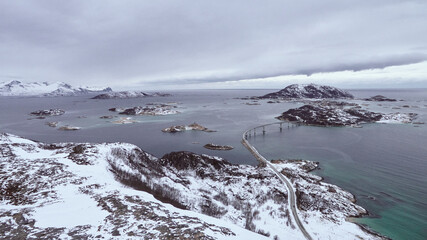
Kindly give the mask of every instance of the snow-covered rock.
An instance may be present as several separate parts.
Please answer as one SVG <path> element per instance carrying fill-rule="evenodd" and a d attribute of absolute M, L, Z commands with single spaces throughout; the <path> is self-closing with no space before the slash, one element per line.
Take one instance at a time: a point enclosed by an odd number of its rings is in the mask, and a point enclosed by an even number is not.
<path fill-rule="evenodd" d="M 155 239 L 267 239 L 267 238 L 226 221 L 174 207 L 156 199 L 150 193 L 130 188 L 117 181 L 113 168 L 129 171 L 138 171 L 132 164 L 147 161 L 158 162 L 156 158 L 142 151 L 134 145 L 123 143 L 99 144 L 79 144 L 73 143 L 43 144 L 8 134 L 0 134 L 0 239 Z M 137 155 L 136 162 L 130 162 L 132 155 Z M 118 156 L 118 151 L 124 155 Z"/>
<path fill-rule="evenodd" d="M 110 92 L 113 90 L 110 88 L 105 88 L 79 87 L 74 87 L 66 83 L 60 82 L 51 83 L 45 82 L 36 82 L 24 83 L 16 80 L 10 82 L 0 83 L 0 96 L 47 96 L 51 97 L 56 96 L 69 96 L 90 94 L 95 93 L 106 92 Z"/>
<path fill-rule="evenodd" d="M 162 132 L 168 132 L 170 133 L 181 132 L 189 130 L 201 131 L 208 132 L 216 132 L 215 130 L 211 130 L 195 122 L 194 123 L 187 125 L 179 125 L 173 126 L 166 128 L 162 129 Z"/>
<path fill-rule="evenodd" d="M 244 165 L 234 165 L 220 158 L 186 152 L 176 152 L 168 154 L 159 159 L 143 151 L 134 145 L 124 143 L 84 144 L 72 143 L 44 144 L 8 134 L 0 134 L 0 238 L 47 238 L 166 239 L 265 239 L 265 235 L 273 239 L 304 239 L 289 214 L 286 188 L 270 169 Z M 346 217 L 364 213 L 363 209 L 352 203 L 352 196 L 333 185 L 321 183 L 319 177 L 307 175 L 305 164 L 286 162 L 282 170 L 295 176 L 292 181 L 298 190 L 309 195 L 309 206 L 301 205 L 299 212 L 303 218 L 306 227 L 316 239 L 377 239 L 377 237 L 364 232 L 356 225 L 345 221 Z M 324 190 L 329 193 L 322 198 Z M 335 191 L 328 191 L 332 187 Z"/>
<path fill-rule="evenodd" d="M 65 112 L 64 110 L 60 109 L 48 109 L 46 110 L 39 110 L 29 113 L 32 115 L 45 117 L 48 116 L 59 116 L 64 114 Z"/>
<path fill-rule="evenodd" d="M 348 93 L 349 92 L 334 87 L 322 85 L 310 84 L 292 84 L 281 90 L 277 92 L 267 94 L 258 98 L 279 99 L 302 99 L 306 98 L 313 99 L 328 99 L 333 98 L 331 99 L 347 98 L 351 99 L 354 98 L 352 94 Z"/>
<path fill-rule="evenodd" d="M 125 109 L 119 108 L 111 108 L 108 110 L 119 112 L 119 114 L 128 115 L 149 115 L 153 116 L 168 115 L 180 113 L 178 111 L 173 108 L 177 108 L 178 107 L 174 105 L 164 104 L 157 104 L 159 105 L 139 106 L 138 106 L 130 108 L 123 108 Z"/>
<path fill-rule="evenodd" d="M 316 104 L 312 105 L 305 105 L 298 108 L 288 110 L 277 117 L 277 119 L 301 123 L 307 125 L 330 126 L 346 126 L 355 125 L 363 123 L 383 122 L 384 123 L 410 123 L 417 115 L 413 113 L 405 114 L 407 113 L 394 113 L 386 114 L 373 112 L 366 110 L 360 109 L 360 107 L 353 107 L 349 108 L 339 107 L 332 105 L 319 105 Z"/>
<path fill-rule="evenodd" d="M 170 96 L 170 94 L 155 92 L 157 93 L 148 93 L 140 91 L 123 91 L 119 92 L 111 92 L 97 95 L 91 99 L 119 99 L 138 98 L 146 97 L 165 96 Z"/>

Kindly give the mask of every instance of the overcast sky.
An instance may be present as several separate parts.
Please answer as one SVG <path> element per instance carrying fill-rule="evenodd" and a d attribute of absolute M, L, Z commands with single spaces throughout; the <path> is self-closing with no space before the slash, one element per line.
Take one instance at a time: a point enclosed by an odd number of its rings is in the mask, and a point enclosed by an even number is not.
<path fill-rule="evenodd" d="M 117 89 L 224 88 L 281 88 L 290 83 L 300 83 L 313 82 L 351 88 L 356 87 L 427 87 L 427 0 L 403 0 L 324 0 L 278 1 L 268 0 L 252 1 L 248 0 L 236 1 L 187 1 L 183 0 L 139 1 L 12 1 L 0 0 L 0 81 L 19 80 L 26 82 L 35 81 L 62 81 L 77 85 L 110 86 Z"/>

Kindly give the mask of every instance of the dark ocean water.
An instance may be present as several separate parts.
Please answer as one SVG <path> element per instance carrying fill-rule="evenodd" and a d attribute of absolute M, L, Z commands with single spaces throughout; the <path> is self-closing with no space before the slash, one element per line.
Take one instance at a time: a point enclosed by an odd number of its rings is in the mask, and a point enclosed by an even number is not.
<path fill-rule="evenodd" d="M 0 98 L 0 131 L 11 133 L 43 142 L 63 142 L 67 141 L 82 142 L 130 142 L 159 157 L 168 152 L 184 150 L 220 156 L 234 163 L 248 164 L 258 163 L 240 143 L 241 135 L 246 129 L 262 124 L 275 122 L 274 117 L 290 108 L 298 107 L 302 103 L 289 103 L 269 104 L 262 100 L 259 105 L 245 105 L 250 101 L 234 99 L 240 97 L 262 95 L 272 90 L 202 90 L 173 92 L 173 96 L 138 99 L 114 100 L 92 100 L 87 97 L 34 98 Z M 299 127 L 279 132 L 277 126 L 268 128 L 265 136 L 259 135 L 251 140 L 255 147 L 268 159 L 283 158 L 301 158 L 320 162 L 321 169 L 315 172 L 329 182 L 337 185 L 355 194 L 360 205 L 368 209 L 371 216 L 354 220 L 360 223 L 366 224 L 373 229 L 394 239 L 427 239 L 427 128 L 426 124 L 418 126 L 399 124 L 370 124 L 360 128 L 341 127 L 337 128 Z M 388 97 L 406 100 L 392 103 L 369 103 L 368 110 L 384 112 L 415 112 L 419 114 L 419 121 L 427 122 L 427 89 L 395 90 L 377 90 L 351 90 L 358 97 L 365 97 L 382 94 Z M 150 102 L 178 102 L 180 114 L 165 116 L 148 116 L 134 117 L 139 123 L 120 125 L 112 124 L 109 119 L 99 119 L 102 115 L 117 115 L 107 110 L 112 107 L 129 107 L 143 105 Z M 172 125 L 189 124 L 195 122 L 219 132 L 210 133 L 193 131 L 173 134 L 161 132 L 161 129 Z M 62 116 L 27 120 L 33 117 L 28 115 L 31 111 L 56 107 L 64 109 L 67 113 Z M 44 124 L 48 121 L 59 121 L 59 125 L 67 124 L 83 128 L 77 131 L 60 131 Z M 226 144 L 236 147 L 230 151 L 214 151 L 203 148 L 206 143 Z M 401 107 L 408 104 L 409 108 Z"/>

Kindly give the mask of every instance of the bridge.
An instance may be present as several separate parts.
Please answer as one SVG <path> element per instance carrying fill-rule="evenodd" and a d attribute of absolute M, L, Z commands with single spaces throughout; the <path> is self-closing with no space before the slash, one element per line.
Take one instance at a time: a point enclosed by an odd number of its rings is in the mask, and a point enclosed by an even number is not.
<path fill-rule="evenodd" d="M 280 125 L 279 128 L 282 133 L 283 129 L 283 125 L 286 122 L 277 122 L 275 123 L 267 124 L 258 126 L 254 128 L 248 130 L 243 133 L 242 139 L 242 143 L 260 163 L 262 166 L 266 166 L 270 168 L 282 182 L 286 185 L 288 192 L 288 209 L 290 208 L 293 217 L 298 227 L 304 236 L 308 240 L 312 240 L 312 238 L 306 230 L 303 225 L 298 215 L 296 203 L 296 197 L 295 190 L 292 185 L 289 179 L 277 170 L 272 163 L 263 157 L 247 140 L 249 138 L 256 135 L 256 129 L 262 129 L 262 134 L 265 135 L 267 126 L 276 125 Z M 287 128 L 295 127 L 300 125 L 299 124 L 287 123 Z"/>

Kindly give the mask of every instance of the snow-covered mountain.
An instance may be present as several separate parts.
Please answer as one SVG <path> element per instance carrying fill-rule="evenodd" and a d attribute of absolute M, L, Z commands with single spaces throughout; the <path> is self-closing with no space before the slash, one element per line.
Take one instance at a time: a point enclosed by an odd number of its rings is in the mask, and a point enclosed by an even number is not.
<path fill-rule="evenodd" d="M 333 87 L 324 85 L 308 84 L 292 84 L 281 90 L 277 92 L 267 94 L 259 98 L 287 99 L 301 99 L 306 98 L 317 99 L 334 98 L 332 99 L 345 98 L 349 98 L 351 99 L 355 97 L 346 91 Z"/>
<path fill-rule="evenodd" d="M 186 152 L 172 152 L 158 159 L 132 144 L 118 143 L 88 144 L 70 143 L 46 144 L 25 139 L 9 134 L 0 134 L 0 238 L 28 238 L 69 239 L 73 238 L 92 239 L 98 238 L 111 239 L 268 239 L 304 239 L 289 214 L 286 188 L 275 175 L 267 168 L 244 165 L 234 165 L 220 158 Z M 378 237 L 365 232 L 356 225 L 345 220 L 348 216 L 359 216 L 367 211 L 353 203 L 355 197 L 336 186 L 321 182 L 321 178 L 307 173 L 317 167 L 316 163 L 305 161 L 276 161 L 277 166 L 290 178 L 299 195 L 298 209 L 307 229 L 317 239 L 378 239 Z"/>
<path fill-rule="evenodd" d="M 62 82 L 49 83 L 47 82 L 35 82 L 25 83 L 14 80 L 16 81 L 6 82 L 0 83 L 0 96 L 69 96 L 89 94 L 93 93 L 110 92 L 113 90 L 108 87 L 103 89 L 99 88 L 85 87 L 74 87 L 66 83 Z"/>
<path fill-rule="evenodd" d="M 170 94 L 156 92 L 154 93 L 149 93 L 138 91 L 123 91 L 119 92 L 110 92 L 102 94 L 100 94 L 92 98 L 93 99 L 123 99 L 134 98 L 151 97 L 161 96 L 160 97 L 170 96 Z"/>

